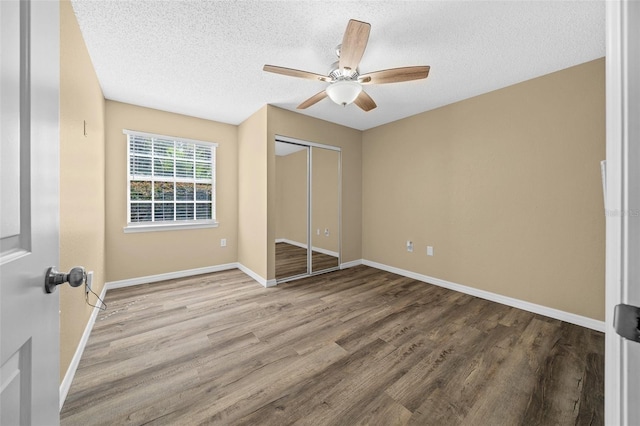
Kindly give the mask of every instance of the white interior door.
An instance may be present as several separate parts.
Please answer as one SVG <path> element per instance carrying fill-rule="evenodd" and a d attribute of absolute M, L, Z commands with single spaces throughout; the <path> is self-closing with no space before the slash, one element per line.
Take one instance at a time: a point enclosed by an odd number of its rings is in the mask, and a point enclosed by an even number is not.
<path fill-rule="evenodd" d="M 607 218 L 607 274 L 605 384 L 605 416 L 607 425 L 640 425 L 640 343 L 622 338 L 615 331 L 613 325 L 614 308 L 618 304 L 640 306 L 640 1 L 607 1 L 607 186 L 606 200 Z"/>
<path fill-rule="evenodd" d="M 0 212 L 1 216 L 0 265 L 0 425 L 30 424 L 54 425 L 59 423 L 59 292 L 45 294 L 44 279 L 48 267 L 57 265 L 59 258 L 59 188 L 59 4 L 55 1 L 29 1 L 1 0 L 0 5 L 1 78 L 0 95 L 1 175 Z"/>

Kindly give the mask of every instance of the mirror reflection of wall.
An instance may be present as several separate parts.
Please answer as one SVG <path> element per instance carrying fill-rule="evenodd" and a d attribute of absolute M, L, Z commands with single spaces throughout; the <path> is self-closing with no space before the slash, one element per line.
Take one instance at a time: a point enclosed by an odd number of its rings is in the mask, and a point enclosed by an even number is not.
<path fill-rule="evenodd" d="M 275 149 L 276 155 L 276 235 L 275 264 L 276 280 L 283 281 L 339 268 L 340 256 L 340 151 L 331 147 L 321 146 L 314 144 L 307 145 L 303 142 L 291 143 L 277 140 Z"/>
<path fill-rule="evenodd" d="M 308 273 L 307 248 L 308 229 L 307 224 L 307 217 L 308 157 L 309 147 L 280 142 L 276 142 L 276 279 L 278 280 Z"/>

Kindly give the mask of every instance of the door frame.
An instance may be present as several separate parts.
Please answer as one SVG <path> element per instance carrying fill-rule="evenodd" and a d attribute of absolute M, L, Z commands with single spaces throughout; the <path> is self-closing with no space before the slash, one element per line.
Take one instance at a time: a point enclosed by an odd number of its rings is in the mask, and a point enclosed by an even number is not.
<path fill-rule="evenodd" d="M 607 38 L 606 55 L 606 190 L 605 199 L 606 229 L 606 288 L 605 351 L 605 424 L 628 425 L 634 403 L 631 399 L 637 390 L 637 385 L 629 380 L 639 380 L 629 375 L 628 345 L 635 344 L 622 339 L 615 331 L 613 325 L 614 306 L 621 303 L 634 303 L 630 298 L 630 281 L 638 278 L 637 262 L 629 262 L 627 258 L 638 252 L 635 241 L 628 237 L 640 231 L 637 217 L 632 214 L 637 208 L 637 198 L 640 191 L 640 177 L 638 135 L 640 120 L 634 105 L 638 93 L 632 94 L 632 89 L 638 90 L 640 67 L 640 55 L 631 53 L 640 51 L 640 4 L 628 0 L 606 1 L 606 34 Z"/>

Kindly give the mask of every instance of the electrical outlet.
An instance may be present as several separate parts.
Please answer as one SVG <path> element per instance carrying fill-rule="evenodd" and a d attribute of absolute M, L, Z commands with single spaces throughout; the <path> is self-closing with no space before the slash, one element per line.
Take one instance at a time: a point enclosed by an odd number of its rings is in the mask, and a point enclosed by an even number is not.
<path fill-rule="evenodd" d="M 427 255 L 430 256 L 434 256 L 434 250 L 432 246 L 427 246 Z"/>
<path fill-rule="evenodd" d="M 85 293 L 89 293 L 92 289 L 92 284 L 94 272 L 93 271 L 89 271 L 86 275 L 85 288 Z"/>
<path fill-rule="evenodd" d="M 222 247 L 226 247 L 227 245 L 227 240 L 224 238 L 220 240 L 220 246 Z"/>
<path fill-rule="evenodd" d="M 406 247 L 407 251 L 409 252 L 413 252 L 413 242 L 409 240 L 407 240 Z"/>
<path fill-rule="evenodd" d="M 327 228 L 325 228 L 324 235 L 325 233 L 325 237 L 329 237 L 330 233 L 329 234 L 329 229 Z"/>

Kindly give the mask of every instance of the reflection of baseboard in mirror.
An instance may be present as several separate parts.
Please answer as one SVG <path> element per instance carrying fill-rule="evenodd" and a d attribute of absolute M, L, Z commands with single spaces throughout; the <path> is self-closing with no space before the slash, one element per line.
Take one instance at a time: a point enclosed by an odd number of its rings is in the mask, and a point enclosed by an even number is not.
<path fill-rule="evenodd" d="M 287 239 L 282 238 L 280 239 L 276 239 L 276 244 L 281 243 L 285 243 L 296 246 L 302 248 L 306 250 L 308 248 L 307 244 L 302 243 L 295 241 Z M 312 246 L 312 251 L 328 255 L 334 257 L 339 257 L 339 252 L 335 251 L 328 250 L 317 246 Z"/>
<path fill-rule="evenodd" d="M 340 148 L 277 136 L 275 142 L 276 164 L 276 259 L 275 270 L 276 280 L 283 281 L 339 268 L 340 260 L 340 181 Z"/>

